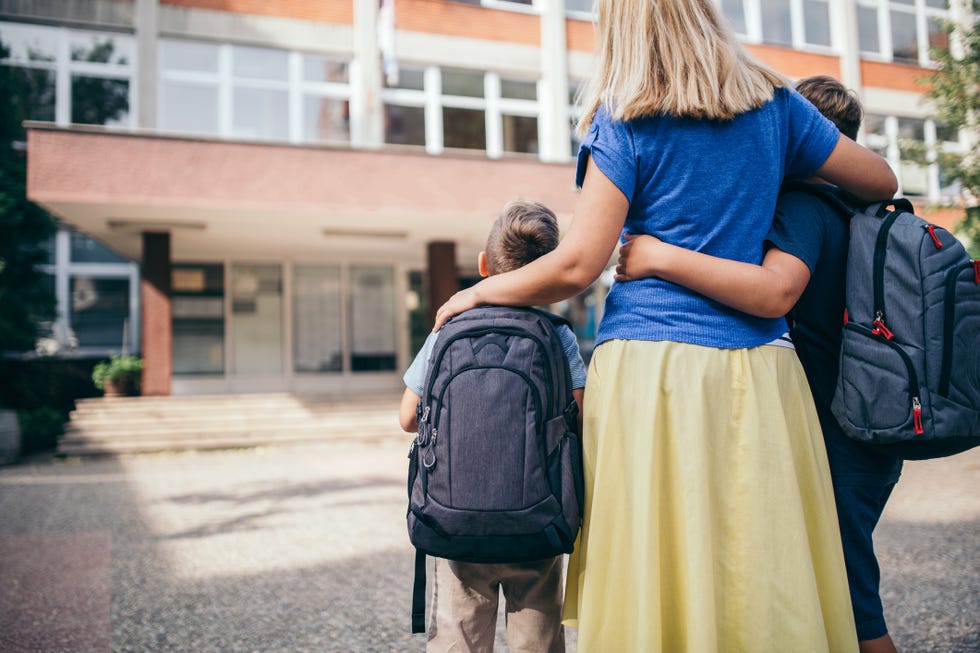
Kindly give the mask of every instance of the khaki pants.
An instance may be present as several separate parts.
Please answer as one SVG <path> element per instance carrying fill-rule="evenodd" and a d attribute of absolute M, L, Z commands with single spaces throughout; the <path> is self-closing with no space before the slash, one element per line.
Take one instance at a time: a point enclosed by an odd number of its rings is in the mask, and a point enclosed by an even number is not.
<path fill-rule="evenodd" d="M 497 564 L 463 563 L 436 558 L 427 649 L 428 653 L 459 652 L 493 652 L 499 592 L 502 588 L 505 600 L 507 643 L 511 653 L 565 653 L 564 632 L 561 623 L 562 591 L 562 556 L 527 563 Z"/>

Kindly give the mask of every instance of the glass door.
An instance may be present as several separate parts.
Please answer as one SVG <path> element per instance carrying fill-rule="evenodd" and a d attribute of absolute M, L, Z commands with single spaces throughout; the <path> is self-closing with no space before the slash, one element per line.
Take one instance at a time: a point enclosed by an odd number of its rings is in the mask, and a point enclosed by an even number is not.
<path fill-rule="evenodd" d="M 231 268 L 231 322 L 230 371 L 237 375 L 263 375 L 283 373 L 283 326 L 282 267 L 276 264 L 251 265 L 247 264 L 233 264 Z"/>

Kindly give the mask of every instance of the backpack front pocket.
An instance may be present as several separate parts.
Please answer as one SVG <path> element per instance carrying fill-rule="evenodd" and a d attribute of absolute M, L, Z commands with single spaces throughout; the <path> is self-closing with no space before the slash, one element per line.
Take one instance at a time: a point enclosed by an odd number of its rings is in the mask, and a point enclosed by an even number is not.
<path fill-rule="evenodd" d="M 937 394 L 959 405 L 970 406 L 975 402 L 973 398 L 980 396 L 980 264 L 976 262 L 967 262 L 950 271 L 946 281 L 942 360 Z"/>
<path fill-rule="evenodd" d="M 919 380 L 912 359 L 898 343 L 873 334 L 871 330 L 850 322 L 844 329 L 841 351 L 841 369 L 833 407 L 835 416 L 848 434 L 859 440 L 884 443 L 909 439 L 923 432 L 922 418 L 923 410 L 919 389 Z"/>

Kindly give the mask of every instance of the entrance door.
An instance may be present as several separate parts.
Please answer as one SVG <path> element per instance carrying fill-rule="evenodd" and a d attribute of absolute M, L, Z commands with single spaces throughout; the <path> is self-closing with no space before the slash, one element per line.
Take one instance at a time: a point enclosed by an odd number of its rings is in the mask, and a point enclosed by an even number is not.
<path fill-rule="evenodd" d="M 231 315 L 230 372 L 236 376 L 283 375 L 283 347 L 282 270 L 280 265 L 274 264 L 251 265 L 247 264 L 233 264 L 231 268 Z"/>

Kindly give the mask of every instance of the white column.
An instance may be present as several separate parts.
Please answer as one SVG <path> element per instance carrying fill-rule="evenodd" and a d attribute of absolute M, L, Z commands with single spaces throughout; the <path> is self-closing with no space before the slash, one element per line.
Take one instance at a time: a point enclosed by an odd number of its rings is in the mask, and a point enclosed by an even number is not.
<path fill-rule="evenodd" d="M 154 129 L 157 125 L 158 47 L 159 23 L 158 24 L 159 4 L 158 0 L 136 0 L 135 15 L 135 30 L 137 53 L 136 59 L 137 65 L 135 70 L 136 102 L 138 107 L 137 124 L 139 128 Z M 133 329 L 134 334 L 139 329 Z"/>
<path fill-rule="evenodd" d="M 538 87 L 538 104 L 539 108 L 538 125 L 539 155 L 542 161 L 563 162 L 570 160 L 570 120 L 568 102 L 569 83 L 565 0 L 553 0 L 543 4 L 541 16 L 541 77 Z"/>
<path fill-rule="evenodd" d="M 67 346 L 68 342 L 69 315 L 71 306 L 69 269 L 70 247 L 70 231 L 64 227 L 60 227 L 56 233 L 54 255 L 56 310 L 55 328 L 54 332 L 60 349 L 64 350 Z"/>
<path fill-rule="evenodd" d="M 497 159 L 503 155 L 503 138 L 502 117 L 500 109 L 501 81 L 498 74 L 490 72 L 484 75 L 485 121 L 486 150 L 488 158 Z"/>
<path fill-rule="evenodd" d="M 424 110 L 426 151 L 430 154 L 437 155 L 442 153 L 444 145 L 443 120 L 441 101 L 441 70 L 435 66 L 425 68 L 424 75 L 425 106 Z"/>
<path fill-rule="evenodd" d="M 862 84 L 860 64 L 860 51 L 858 27 L 858 17 L 856 3 L 850 0 L 830 0 L 831 45 L 840 55 L 840 81 L 848 88 L 862 95 Z"/>
<path fill-rule="evenodd" d="M 359 64 L 351 70 L 352 75 L 357 74 L 358 80 L 352 80 L 352 104 L 360 110 L 360 133 L 356 139 L 352 133 L 352 141 L 363 147 L 374 148 L 383 146 L 384 132 L 382 105 L 380 95 L 382 84 L 380 68 L 380 50 L 377 37 L 378 11 L 378 0 L 354 0 L 354 58 Z"/>

